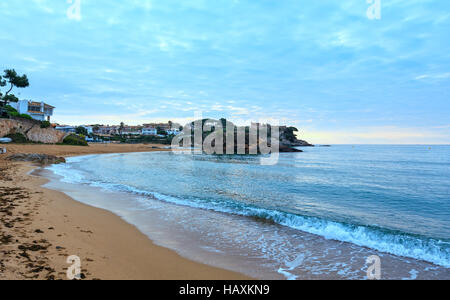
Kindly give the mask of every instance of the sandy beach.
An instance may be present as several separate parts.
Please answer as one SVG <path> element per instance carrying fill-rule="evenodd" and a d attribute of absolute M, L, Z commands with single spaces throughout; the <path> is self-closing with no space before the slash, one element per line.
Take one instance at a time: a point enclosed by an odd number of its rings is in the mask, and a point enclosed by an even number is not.
<path fill-rule="evenodd" d="M 62 193 L 41 187 L 47 182 L 45 178 L 28 174 L 37 167 L 29 163 L 14 163 L 4 160 L 9 155 L 15 153 L 39 153 L 66 157 L 80 155 L 108 153 L 144 152 L 163 150 L 154 147 L 165 147 L 160 145 L 133 145 L 103 144 L 86 147 L 48 145 L 0 145 L 7 148 L 8 153 L 0 156 L 0 279 L 67 279 L 66 272 L 70 264 L 65 260 L 72 255 L 80 256 L 81 261 L 82 277 L 88 280 L 120 279 L 124 280 L 141 279 L 189 279 L 194 280 L 217 279 L 249 279 L 243 275 L 212 267 L 185 259 L 173 251 L 156 245 L 136 228 L 110 212 L 82 204 Z"/>

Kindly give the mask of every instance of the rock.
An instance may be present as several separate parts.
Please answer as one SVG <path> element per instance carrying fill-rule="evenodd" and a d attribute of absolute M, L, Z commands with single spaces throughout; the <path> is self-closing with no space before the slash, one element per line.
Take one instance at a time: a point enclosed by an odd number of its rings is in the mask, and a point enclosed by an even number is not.
<path fill-rule="evenodd" d="M 43 250 L 47 250 L 47 247 L 40 245 L 22 245 L 18 246 L 18 249 L 24 251 L 24 252 L 28 250 L 29 251 L 35 252 Z"/>
<path fill-rule="evenodd" d="M 66 162 L 65 158 L 44 154 L 23 154 L 17 153 L 19 154 L 14 154 L 7 157 L 6 159 L 10 161 L 21 162 L 32 162 L 39 163 L 44 165 L 53 164 L 65 163 Z"/>
<path fill-rule="evenodd" d="M 67 134 L 64 132 L 58 131 L 51 128 L 40 128 L 40 126 L 34 126 L 28 131 L 26 135 L 27 139 L 33 142 L 39 142 L 47 144 L 54 144 L 62 142 Z"/>
<path fill-rule="evenodd" d="M 299 153 L 304 151 L 291 147 L 282 145 L 281 146 L 280 144 L 279 152 L 282 153 Z"/>
<path fill-rule="evenodd" d="M 52 128 L 40 128 L 40 122 L 35 120 L 24 120 L 0 119 L 0 137 L 3 137 L 7 135 L 12 134 L 19 133 L 23 135 L 30 141 L 34 142 L 38 142 L 46 144 L 50 144 L 61 143 L 68 134 L 64 132 L 56 130 Z"/>

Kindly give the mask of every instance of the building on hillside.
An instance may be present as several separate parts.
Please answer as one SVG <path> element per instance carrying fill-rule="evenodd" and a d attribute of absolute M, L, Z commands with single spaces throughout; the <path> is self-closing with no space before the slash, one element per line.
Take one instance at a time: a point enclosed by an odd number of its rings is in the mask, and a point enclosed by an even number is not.
<path fill-rule="evenodd" d="M 169 123 L 152 123 L 148 124 L 144 124 L 142 125 L 146 128 L 154 128 L 158 129 L 158 128 L 163 131 L 170 130 L 171 128 L 171 124 Z"/>
<path fill-rule="evenodd" d="M 54 107 L 43 102 L 36 102 L 25 100 L 20 100 L 16 103 L 12 102 L 8 104 L 16 109 L 20 114 L 26 114 L 30 115 L 33 119 L 41 121 L 50 121 L 51 116 L 53 115 Z"/>
<path fill-rule="evenodd" d="M 156 136 L 157 134 L 157 130 L 156 128 L 148 127 L 144 127 L 142 130 L 142 135 L 151 136 Z"/>
<path fill-rule="evenodd" d="M 100 135 L 111 135 L 118 134 L 119 131 L 118 126 L 98 126 L 98 130 L 97 130 L 93 133 Z"/>
<path fill-rule="evenodd" d="M 125 126 L 122 130 L 121 134 L 122 133 L 124 135 L 141 135 L 142 133 L 142 126 Z"/>

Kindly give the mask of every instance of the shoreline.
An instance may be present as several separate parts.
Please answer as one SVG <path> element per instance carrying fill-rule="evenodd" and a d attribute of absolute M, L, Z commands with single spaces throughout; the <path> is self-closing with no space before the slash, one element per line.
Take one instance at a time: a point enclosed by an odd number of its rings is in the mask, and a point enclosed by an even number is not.
<path fill-rule="evenodd" d="M 66 279 L 66 269 L 72 265 L 66 262 L 67 256 L 76 255 L 81 259 L 82 278 L 90 279 L 116 279 L 197 280 L 238 280 L 251 279 L 244 275 L 192 261 L 179 255 L 174 251 L 154 244 L 152 240 L 119 216 L 109 211 L 81 203 L 61 192 L 41 187 L 49 181 L 45 178 L 29 174 L 39 167 L 30 163 L 16 163 L 6 162 L 0 158 L 1 173 L 0 179 L 4 188 L 20 189 L 23 194 L 19 204 L 14 209 L 9 217 L 2 216 L 2 221 L 15 217 L 16 223 L 10 228 L 2 229 L 1 238 L 10 237 L 7 243 L 0 243 L 0 250 L 4 255 L 0 262 L 0 279 Z M 6 145 L 9 153 L 40 153 L 67 157 L 93 154 L 165 151 L 164 149 L 153 149 L 154 145 L 98 145 L 87 147 L 60 146 L 54 145 Z"/>

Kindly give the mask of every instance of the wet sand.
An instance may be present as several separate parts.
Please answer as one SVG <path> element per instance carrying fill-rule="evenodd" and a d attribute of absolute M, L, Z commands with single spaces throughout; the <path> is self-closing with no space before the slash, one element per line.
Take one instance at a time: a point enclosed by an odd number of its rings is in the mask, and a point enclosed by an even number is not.
<path fill-rule="evenodd" d="M 172 250 L 157 246 L 136 228 L 112 213 L 77 202 L 63 193 L 41 187 L 47 182 L 46 178 L 28 175 L 36 167 L 28 163 L 13 163 L 3 160 L 7 155 L 15 153 L 39 153 L 66 157 L 70 156 L 105 153 L 145 152 L 162 150 L 152 147 L 165 147 L 157 145 L 120 145 L 110 144 L 83 147 L 48 145 L 0 145 L 7 148 L 8 153 L 0 157 L 0 279 L 67 279 L 66 270 L 72 265 L 66 261 L 69 256 L 75 255 L 81 258 L 82 277 L 88 280 L 97 279 L 121 279 L 125 280 L 138 279 L 167 279 L 171 280 L 182 279 L 200 280 L 211 279 L 249 279 L 243 275 L 191 261 L 182 257 Z"/>

